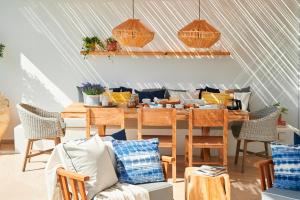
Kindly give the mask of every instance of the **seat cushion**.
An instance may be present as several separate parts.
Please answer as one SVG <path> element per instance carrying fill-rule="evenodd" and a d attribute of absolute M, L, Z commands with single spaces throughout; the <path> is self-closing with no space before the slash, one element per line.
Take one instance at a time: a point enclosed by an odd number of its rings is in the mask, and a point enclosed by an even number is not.
<path fill-rule="evenodd" d="M 263 192 L 262 193 L 262 200 L 293 200 L 300 199 L 300 191 L 296 191 L 283 189 L 275 188 L 271 188 Z"/>
<path fill-rule="evenodd" d="M 150 183 L 137 185 L 144 188 L 149 192 L 150 200 L 173 200 L 173 185 L 167 182 L 158 182 L 154 183 Z"/>

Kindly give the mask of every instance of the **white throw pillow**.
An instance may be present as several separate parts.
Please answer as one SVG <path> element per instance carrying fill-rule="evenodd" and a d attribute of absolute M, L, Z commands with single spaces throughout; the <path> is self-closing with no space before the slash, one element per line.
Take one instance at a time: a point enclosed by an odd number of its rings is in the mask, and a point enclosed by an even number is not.
<path fill-rule="evenodd" d="M 81 140 L 73 141 L 63 144 L 63 147 L 67 155 L 66 161 L 68 169 L 76 172 L 80 174 L 89 176 L 91 178 L 86 183 L 87 195 L 88 199 L 92 199 L 97 193 L 113 185 L 118 182 L 118 179 L 108 151 L 107 147 L 98 135 L 97 135 L 87 140 Z"/>
<path fill-rule="evenodd" d="M 242 109 L 243 111 L 247 111 L 250 97 L 251 93 L 252 92 L 235 92 L 234 95 L 234 99 L 236 99 L 240 100 L 242 105 Z"/>
<path fill-rule="evenodd" d="M 106 137 L 102 137 L 102 139 L 107 147 L 112 163 L 115 169 L 116 171 L 117 169 L 117 163 L 116 159 L 115 154 L 112 143 L 113 138 L 110 136 L 104 136 Z"/>
<path fill-rule="evenodd" d="M 175 98 L 179 98 L 182 103 L 187 99 L 199 99 L 199 91 L 195 90 L 196 91 L 192 91 L 186 90 L 188 91 L 181 90 L 183 91 L 179 90 L 169 90 L 170 97 Z"/>

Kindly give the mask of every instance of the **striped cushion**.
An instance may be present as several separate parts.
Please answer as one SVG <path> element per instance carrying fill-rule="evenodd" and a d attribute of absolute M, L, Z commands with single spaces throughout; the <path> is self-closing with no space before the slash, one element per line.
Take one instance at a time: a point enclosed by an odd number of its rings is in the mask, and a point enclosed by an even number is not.
<path fill-rule="evenodd" d="M 300 190 L 300 145 L 285 145 L 274 143 L 271 144 L 271 145 L 273 161 L 275 165 L 274 168 L 275 172 L 275 176 L 274 187 L 284 189 L 296 190 Z"/>
<path fill-rule="evenodd" d="M 164 177 L 160 160 L 160 156 L 158 146 L 158 139 L 152 139 L 148 140 L 132 140 L 128 141 L 114 140 L 112 142 L 116 157 L 117 161 L 117 170 L 120 182 L 123 182 L 133 184 L 137 184 L 164 181 Z"/>

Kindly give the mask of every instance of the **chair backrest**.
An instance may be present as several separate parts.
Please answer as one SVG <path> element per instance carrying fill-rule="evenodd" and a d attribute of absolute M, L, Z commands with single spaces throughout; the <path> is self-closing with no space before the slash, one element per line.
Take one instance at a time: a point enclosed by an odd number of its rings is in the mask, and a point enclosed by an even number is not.
<path fill-rule="evenodd" d="M 176 136 L 176 109 L 168 108 L 139 108 L 138 111 L 138 139 L 142 139 L 142 130 L 143 126 L 154 127 L 171 127 L 172 129 L 172 137 L 175 133 Z"/>
<path fill-rule="evenodd" d="M 189 143 L 188 147 L 190 152 L 192 152 L 193 136 L 193 128 L 197 127 L 201 127 L 203 132 L 202 133 L 203 136 L 207 136 L 207 128 L 210 127 L 222 127 L 223 129 L 223 160 L 223 165 L 227 167 L 227 157 L 228 135 L 228 110 L 226 109 L 192 109 L 189 113 L 189 129 L 188 133 L 189 139 Z M 193 158 L 189 158 L 190 161 Z"/>
<path fill-rule="evenodd" d="M 50 120 L 49 119 L 46 114 L 47 111 L 45 111 L 41 109 L 28 104 L 21 103 L 16 105 L 22 126 L 24 130 L 25 136 L 28 139 L 39 139 L 52 138 L 57 137 L 57 129 L 56 124 L 54 121 Z"/>
<path fill-rule="evenodd" d="M 228 111 L 225 109 L 214 109 L 216 110 L 210 109 L 193 109 L 189 114 L 189 122 L 192 127 L 223 127 L 228 126 Z"/>
<path fill-rule="evenodd" d="M 125 122 L 124 109 L 122 108 L 98 108 L 94 107 L 96 108 L 89 108 L 88 107 L 86 116 L 87 132 L 86 134 L 88 138 L 89 137 L 90 131 L 90 127 L 91 125 L 100 126 L 120 126 L 121 130 L 125 128 Z"/>
<path fill-rule="evenodd" d="M 251 112 L 250 114 L 250 118 L 253 119 L 258 119 L 266 117 L 272 114 L 273 113 L 277 112 L 279 109 L 277 107 L 273 106 L 268 106 L 266 107 L 261 109 L 257 111 Z"/>

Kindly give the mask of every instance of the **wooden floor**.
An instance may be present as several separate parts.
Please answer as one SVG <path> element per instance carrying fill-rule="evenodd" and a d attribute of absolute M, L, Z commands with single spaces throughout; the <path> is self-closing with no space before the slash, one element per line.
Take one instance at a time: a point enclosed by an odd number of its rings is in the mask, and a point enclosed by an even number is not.
<path fill-rule="evenodd" d="M 14 154 L 14 152 L 11 145 L 2 145 L 0 151 L 0 199 L 19 200 L 23 199 L 26 200 L 47 200 L 44 171 L 45 164 L 49 156 L 45 155 L 33 158 L 31 163 L 28 166 L 27 171 L 23 173 L 21 169 L 23 158 L 21 154 Z M 256 157 L 249 156 L 246 166 L 244 174 L 240 173 L 240 165 L 235 166 L 233 163 L 233 158 L 229 157 L 229 171 L 231 183 L 231 192 L 233 200 L 256 200 L 260 199 L 259 175 L 255 163 L 261 159 Z M 183 161 L 183 157 L 179 156 L 178 161 L 178 182 L 174 186 L 174 200 L 184 200 L 184 187 L 183 176 L 184 172 Z"/>

